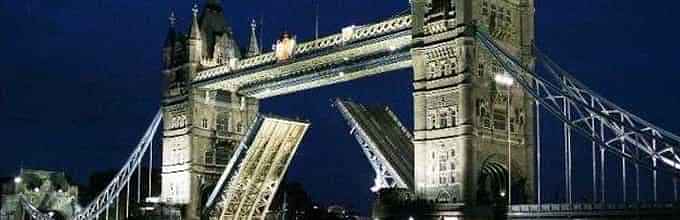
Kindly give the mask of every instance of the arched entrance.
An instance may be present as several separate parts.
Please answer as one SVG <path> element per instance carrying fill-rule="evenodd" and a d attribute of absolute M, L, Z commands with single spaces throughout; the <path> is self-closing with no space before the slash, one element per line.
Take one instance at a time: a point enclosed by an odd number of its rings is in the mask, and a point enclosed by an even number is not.
<path fill-rule="evenodd" d="M 506 166 L 499 162 L 487 159 L 482 165 L 480 170 L 478 182 L 477 197 L 478 203 L 484 205 L 503 205 L 507 203 L 507 190 L 508 174 Z"/>

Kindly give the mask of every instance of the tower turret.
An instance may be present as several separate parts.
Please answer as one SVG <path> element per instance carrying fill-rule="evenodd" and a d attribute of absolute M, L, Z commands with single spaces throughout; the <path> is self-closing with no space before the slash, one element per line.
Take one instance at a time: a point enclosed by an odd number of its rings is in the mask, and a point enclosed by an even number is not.
<path fill-rule="evenodd" d="M 207 0 L 204 6 L 204 9 L 199 17 L 200 30 L 204 38 L 202 43 L 203 51 L 203 65 L 206 66 L 220 65 L 230 60 L 241 58 L 240 50 L 234 38 L 231 28 L 226 24 L 221 0 Z"/>
<path fill-rule="evenodd" d="M 256 56 L 261 54 L 261 52 L 260 48 L 258 44 L 258 40 L 256 30 L 257 26 L 256 21 L 254 18 L 251 23 L 251 32 L 249 48 L 247 52 L 246 57 L 251 57 Z"/>
<path fill-rule="evenodd" d="M 172 11 L 169 18 L 168 17 L 170 25 L 169 28 L 164 45 L 163 50 L 163 62 L 165 66 L 165 68 L 169 68 L 173 66 L 174 62 L 174 50 L 176 38 L 176 34 L 175 27 L 176 18 L 174 12 L 175 11 Z"/>
<path fill-rule="evenodd" d="M 202 54 L 202 38 L 200 28 L 198 21 L 198 8 L 195 4 L 192 10 L 193 15 L 188 42 L 189 58 L 189 62 L 193 64 L 199 64 L 201 60 Z"/>

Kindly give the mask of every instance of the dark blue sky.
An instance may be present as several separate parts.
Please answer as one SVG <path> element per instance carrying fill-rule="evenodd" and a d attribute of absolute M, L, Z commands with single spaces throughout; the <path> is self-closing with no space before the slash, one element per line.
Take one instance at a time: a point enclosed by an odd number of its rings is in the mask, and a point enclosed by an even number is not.
<path fill-rule="evenodd" d="M 181 0 L 158 1 L 144 0 L 0 0 L 0 141 L 3 154 L 0 158 L 0 176 L 15 175 L 19 166 L 66 171 L 82 182 L 90 172 L 120 167 L 158 108 L 161 81 L 160 66 L 160 51 L 167 29 L 167 17 L 171 9 L 176 9 L 182 30 L 187 27 L 191 12 L 191 1 Z M 672 132 L 680 133 L 680 118 L 675 114 L 680 108 L 680 96 L 677 91 L 680 76 L 677 66 L 677 9 L 680 5 L 678 1 L 660 1 L 652 3 L 628 0 L 574 0 L 570 1 L 537 1 L 537 44 L 556 61 L 594 89 L 627 109 Z M 370 205 L 368 189 L 372 182 L 373 174 L 339 113 L 330 106 L 329 99 L 337 96 L 350 97 L 359 102 L 389 104 L 410 128 L 412 109 L 410 71 L 399 71 L 382 76 L 265 100 L 262 104 L 262 111 L 309 119 L 313 125 L 293 162 L 289 175 L 289 180 L 302 182 L 315 199 L 348 204 L 365 211 Z M 314 9 L 312 0 L 287 0 L 279 1 L 251 0 L 226 3 L 225 10 L 241 45 L 246 45 L 249 18 L 264 17 L 264 48 L 269 48 L 274 37 L 285 30 L 295 33 L 301 40 L 313 38 Z M 344 26 L 370 22 L 390 16 L 406 9 L 408 1 L 362 0 L 326 0 L 320 6 L 322 35 L 337 32 Z M 577 180 L 577 189 L 588 190 L 587 181 Z M 547 143 L 553 150 L 558 159 L 559 145 Z M 558 178 L 551 178 L 547 184 L 562 184 Z"/>

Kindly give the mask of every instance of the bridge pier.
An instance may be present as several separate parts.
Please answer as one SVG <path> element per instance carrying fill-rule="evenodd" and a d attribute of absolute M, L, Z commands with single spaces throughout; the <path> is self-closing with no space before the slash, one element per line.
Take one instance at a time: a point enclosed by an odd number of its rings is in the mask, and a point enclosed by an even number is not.
<path fill-rule="evenodd" d="M 462 217 L 467 214 L 474 220 L 476 215 L 490 213 L 483 207 L 497 207 L 511 202 L 516 203 L 534 202 L 535 145 L 534 126 L 534 102 L 519 86 L 497 84 L 494 79 L 503 72 L 499 64 L 480 48 L 473 35 L 475 28 L 485 29 L 529 66 L 534 62 L 530 50 L 533 39 L 533 1 L 523 1 L 512 3 L 505 1 L 478 1 L 464 0 L 452 1 L 434 0 L 430 1 L 414 0 L 412 6 L 414 47 L 411 51 L 413 59 L 414 79 L 414 98 L 415 196 L 424 201 L 432 202 L 434 211 L 459 213 Z"/>

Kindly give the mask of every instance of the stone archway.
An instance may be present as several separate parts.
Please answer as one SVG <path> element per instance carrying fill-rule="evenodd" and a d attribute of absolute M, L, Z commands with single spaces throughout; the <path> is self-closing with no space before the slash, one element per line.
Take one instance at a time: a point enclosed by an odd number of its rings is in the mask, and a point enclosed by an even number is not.
<path fill-rule="evenodd" d="M 200 196 L 200 200 L 201 210 L 205 208 L 207 207 L 204 207 L 211 194 L 216 186 L 216 184 L 204 184 L 201 188 Z"/>
<path fill-rule="evenodd" d="M 499 162 L 488 159 L 484 161 L 481 167 L 478 180 L 477 197 L 477 203 L 485 205 L 502 205 L 507 203 L 507 186 L 508 172 L 506 166 Z"/>

